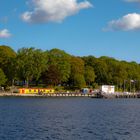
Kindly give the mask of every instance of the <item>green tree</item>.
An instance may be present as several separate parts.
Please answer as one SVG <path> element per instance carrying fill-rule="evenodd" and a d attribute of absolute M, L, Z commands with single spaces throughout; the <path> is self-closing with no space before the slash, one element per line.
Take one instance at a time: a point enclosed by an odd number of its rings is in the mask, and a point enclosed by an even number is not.
<path fill-rule="evenodd" d="M 90 66 L 86 66 L 85 69 L 85 75 L 84 73 L 85 77 L 85 80 L 87 85 L 90 86 L 95 80 L 96 75 L 95 77 L 95 75 L 94 68 Z"/>
<path fill-rule="evenodd" d="M 18 75 L 19 79 L 25 80 L 26 81 L 26 85 L 28 88 L 29 81 L 32 81 L 30 80 L 35 79 L 37 82 L 43 72 L 47 69 L 47 55 L 45 53 L 38 49 L 32 48 L 21 48 L 23 49 L 19 49 L 17 53 L 17 65 Z"/>
<path fill-rule="evenodd" d="M 4 85 L 6 83 L 6 79 L 7 80 L 5 75 L 2 69 L 0 69 L 0 86 Z"/>
<path fill-rule="evenodd" d="M 84 75 L 84 62 L 81 58 L 72 56 L 71 59 L 71 74 L 70 81 L 70 85 L 72 85 L 79 88 L 84 87 L 86 85 Z"/>
<path fill-rule="evenodd" d="M 11 85 L 13 80 L 15 77 L 16 72 L 15 68 L 15 64 L 14 61 L 15 63 L 16 54 L 12 48 L 8 46 L 3 46 L 5 45 L 1 46 L 0 47 L 0 67 L 4 72 L 7 78 L 7 84 L 10 85 Z"/>
<path fill-rule="evenodd" d="M 7 64 L 9 64 L 9 62 L 11 59 L 16 57 L 16 52 L 15 54 L 14 50 L 11 50 L 13 49 L 8 46 L 3 46 L 5 45 L 1 46 L 0 47 L 0 67 L 3 68 L 7 67 Z"/>
<path fill-rule="evenodd" d="M 52 65 L 56 67 L 57 67 L 57 73 L 60 73 L 57 75 L 59 75 L 61 80 L 58 79 L 57 81 L 60 81 L 60 84 L 67 82 L 70 76 L 71 71 L 70 56 L 70 55 L 65 52 L 65 51 L 57 49 L 53 49 L 49 51 L 48 54 L 49 58 L 48 65 Z"/>
<path fill-rule="evenodd" d="M 103 61 L 101 60 L 97 60 L 94 67 L 95 72 L 96 76 L 96 80 L 95 78 L 96 83 L 98 83 L 100 85 L 104 84 L 108 84 L 108 68 L 107 64 Z"/>
<path fill-rule="evenodd" d="M 39 80 L 42 74 L 42 73 L 46 71 L 48 67 L 48 63 L 47 65 L 48 61 L 48 53 L 47 52 L 43 52 L 43 51 L 39 49 L 35 49 L 33 52 L 33 58 L 34 58 L 33 62 L 34 68 L 33 77 L 38 84 L 38 82 Z"/>
<path fill-rule="evenodd" d="M 47 71 L 42 74 L 42 78 L 45 83 L 52 86 L 58 86 L 56 85 L 60 84 L 61 80 L 61 76 L 58 68 L 56 65 L 50 64 L 48 67 Z"/>
<path fill-rule="evenodd" d="M 74 84 L 74 86 L 80 89 L 84 87 L 85 85 L 86 87 L 85 78 L 84 80 L 84 75 L 82 75 L 77 73 L 73 75 L 75 76 L 73 78 Z"/>

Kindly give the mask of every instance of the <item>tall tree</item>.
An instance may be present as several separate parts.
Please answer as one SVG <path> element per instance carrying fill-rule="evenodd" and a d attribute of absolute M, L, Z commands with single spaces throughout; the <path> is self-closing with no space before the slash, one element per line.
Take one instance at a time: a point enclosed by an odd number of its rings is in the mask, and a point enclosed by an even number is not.
<path fill-rule="evenodd" d="M 21 48 L 23 49 L 19 49 L 17 53 L 17 62 L 18 76 L 19 78 L 26 81 L 26 86 L 28 86 L 29 82 L 30 81 L 34 78 L 37 82 L 40 77 L 43 71 L 44 72 L 47 68 L 47 57 L 45 53 L 40 50 L 33 48 Z"/>
<path fill-rule="evenodd" d="M 72 56 L 71 59 L 71 71 L 70 84 L 78 88 L 84 87 L 86 85 L 84 75 L 84 62 L 81 58 Z"/>
<path fill-rule="evenodd" d="M 76 73 L 76 74 L 73 75 L 74 86 L 80 89 L 84 87 L 85 85 L 86 87 L 86 83 L 85 80 L 84 75 Z"/>
<path fill-rule="evenodd" d="M 90 66 L 86 66 L 85 69 L 85 75 L 84 73 L 85 77 L 85 80 L 87 85 L 90 86 L 95 80 L 96 75 L 95 77 L 95 75 L 94 68 Z"/>
<path fill-rule="evenodd" d="M 104 84 L 108 84 L 108 68 L 107 64 L 103 61 L 101 60 L 97 60 L 94 67 L 95 72 L 96 76 L 96 80 L 95 78 L 96 83 L 98 83 L 100 85 Z"/>
<path fill-rule="evenodd" d="M 64 51 L 57 49 L 53 49 L 49 51 L 48 54 L 49 58 L 48 65 L 52 65 L 58 68 L 56 69 L 59 74 L 61 80 L 57 80 L 60 81 L 60 84 L 67 82 L 69 77 L 70 77 L 71 69 L 70 59 L 70 55 L 68 54 Z"/>
<path fill-rule="evenodd" d="M 38 83 L 39 78 L 40 78 L 42 73 L 46 71 L 48 67 L 48 53 L 47 52 L 43 52 L 43 51 L 39 49 L 35 49 L 33 53 L 33 57 L 34 59 L 33 64 L 34 62 L 34 71 L 33 75 L 34 73 L 33 77 Z"/>
<path fill-rule="evenodd" d="M 16 72 L 14 62 L 15 62 L 16 54 L 12 48 L 8 46 L 6 46 L 2 45 L 4 46 L 0 46 L 0 67 L 4 72 L 7 78 L 7 84 L 10 85 L 11 85 L 14 78 L 15 78 L 15 74 Z"/>
<path fill-rule="evenodd" d="M 56 65 L 50 64 L 48 67 L 47 71 L 45 71 L 42 75 L 42 80 L 48 85 L 55 86 L 59 84 L 60 84 L 61 80 L 61 76 L 58 68 Z"/>
<path fill-rule="evenodd" d="M 6 83 L 6 79 L 7 80 L 5 75 L 2 69 L 0 69 L 0 86 L 4 85 Z"/>

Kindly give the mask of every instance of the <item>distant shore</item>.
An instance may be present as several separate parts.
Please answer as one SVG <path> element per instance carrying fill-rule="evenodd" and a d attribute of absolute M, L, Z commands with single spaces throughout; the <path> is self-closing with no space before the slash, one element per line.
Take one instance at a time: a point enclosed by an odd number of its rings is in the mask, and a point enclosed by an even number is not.
<path fill-rule="evenodd" d="M 90 94 L 75 93 L 61 93 L 45 94 L 40 95 L 38 94 L 27 94 L 11 93 L 0 93 L 0 97 L 47 97 L 45 98 L 50 97 L 83 97 L 98 98 L 104 98 L 108 99 L 121 98 L 140 98 L 140 94 L 138 93 L 125 94 L 121 93 L 117 94 L 119 93 L 111 94 L 94 94 L 88 93 Z"/>
<path fill-rule="evenodd" d="M 0 97 L 95 97 L 96 99 L 96 95 L 94 94 L 88 94 L 74 93 L 60 93 L 46 94 L 38 95 L 40 94 L 26 94 L 12 93 L 0 93 Z"/>

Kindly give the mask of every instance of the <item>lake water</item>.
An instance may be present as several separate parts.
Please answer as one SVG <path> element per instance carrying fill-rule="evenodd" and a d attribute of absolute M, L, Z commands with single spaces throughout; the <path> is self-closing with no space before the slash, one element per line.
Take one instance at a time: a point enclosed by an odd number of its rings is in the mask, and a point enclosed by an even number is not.
<path fill-rule="evenodd" d="M 103 99 L 79 98 L 0 98 L 0 140 L 140 140 L 140 99 L 115 99 L 111 100 Z"/>

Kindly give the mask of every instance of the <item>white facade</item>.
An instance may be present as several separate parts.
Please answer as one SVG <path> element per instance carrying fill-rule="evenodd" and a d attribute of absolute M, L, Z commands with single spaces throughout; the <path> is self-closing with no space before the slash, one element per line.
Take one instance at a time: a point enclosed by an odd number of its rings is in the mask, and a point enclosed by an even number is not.
<path fill-rule="evenodd" d="M 102 85 L 101 88 L 101 92 L 108 93 L 114 93 L 115 91 L 115 86 L 109 85 Z"/>

